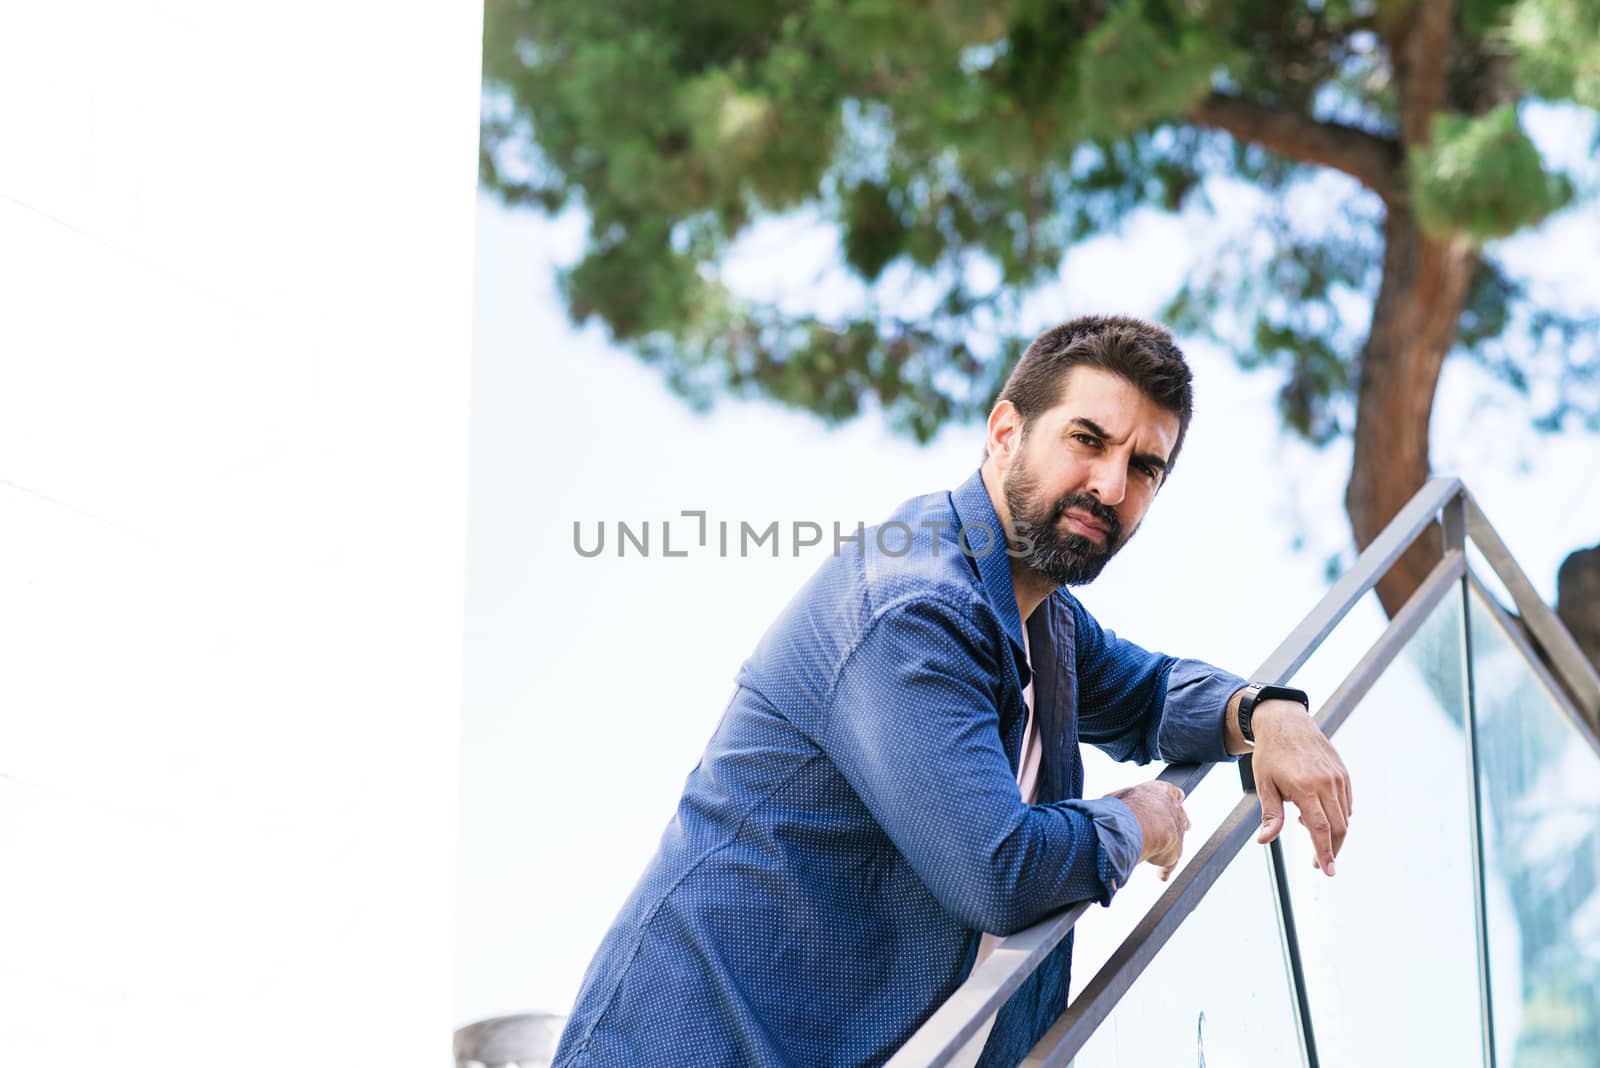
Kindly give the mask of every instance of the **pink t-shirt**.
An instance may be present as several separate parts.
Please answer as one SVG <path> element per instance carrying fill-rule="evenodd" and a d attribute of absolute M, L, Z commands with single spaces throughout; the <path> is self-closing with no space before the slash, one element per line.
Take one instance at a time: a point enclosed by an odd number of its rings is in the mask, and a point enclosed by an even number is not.
<path fill-rule="evenodd" d="M 1027 719 L 1018 770 L 1018 782 L 1020 795 L 1025 804 L 1032 805 L 1037 797 L 1037 781 L 1040 764 L 1041 750 L 1034 713 L 1034 693 L 1031 679 L 1024 689 L 1023 695 L 1027 711 Z M 980 941 L 974 968 L 983 963 L 993 951 L 999 939 L 997 935 L 986 933 Z M 1031 647 L 1025 625 L 1023 631 L 1024 648 L 1031 675 Z"/>
<path fill-rule="evenodd" d="M 1034 714 L 1034 692 L 1031 678 L 1023 693 L 1027 714 L 1023 745 L 1018 768 L 1018 784 L 1021 797 L 1025 804 L 1032 805 L 1036 800 L 1041 751 Z M 950 1064 L 956 1068 L 968 1068 L 976 1064 L 994 1024 L 992 1015 Z M 1000 936 L 986 932 L 981 938 L 974 964 L 974 970 L 992 954 L 1000 940 Z M 1023 631 L 1024 648 L 1031 675 L 1031 647 L 1024 624 Z"/>

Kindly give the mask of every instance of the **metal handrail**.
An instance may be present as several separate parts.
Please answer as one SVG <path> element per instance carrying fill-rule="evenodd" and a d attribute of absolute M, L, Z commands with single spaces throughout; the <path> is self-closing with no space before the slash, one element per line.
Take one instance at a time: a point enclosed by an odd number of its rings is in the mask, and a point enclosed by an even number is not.
<path fill-rule="evenodd" d="M 1514 605 L 1537 647 L 1549 657 L 1555 678 L 1566 691 L 1567 700 L 1580 711 L 1591 734 L 1600 735 L 1600 676 L 1551 608 L 1539 597 L 1531 582 L 1469 492 L 1462 488 L 1467 515 L 1468 537 L 1480 550 L 1513 599 Z"/>
<path fill-rule="evenodd" d="M 1260 807 L 1255 793 L 1246 793 L 1225 822 L 1205 843 L 1166 891 L 1023 1062 L 1029 1068 L 1066 1065 L 1122 997 L 1251 837 L 1248 832 L 1259 829 Z M 1378 639 L 1318 711 L 1318 723 L 1330 736 L 1347 718 L 1433 610 L 1466 571 L 1463 552 L 1447 552 Z M 1243 830 L 1234 824 L 1242 819 Z"/>
<path fill-rule="evenodd" d="M 1319 711 L 1319 724 L 1331 736 L 1454 582 L 1467 575 L 1463 541 L 1473 542 L 1505 585 L 1528 631 L 1527 637 L 1546 653 L 1564 703 L 1595 744 L 1600 745 L 1600 680 L 1567 631 L 1540 597 L 1458 478 L 1430 478 L 1251 677 L 1281 684 L 1303 665 L 1352 608 L 1423 534 L 1442 522 L 1446 536 L 1445 555 Z M 1253 794 L 1247 795 L 1024 1061 L 1029 1068 L 1067 1064 L 1250 837 L 1238 824 L 1259 806 Z M 1062 940 L 1087 908 L 1088 902 L 1073 905 L 1000 942 L 995 952 L 937 1009 L 887 1063 L 893 1068 L 946 1066 Z M 1158 776 L 1190 793 L 1214 765 L 1171 765 Z"/>

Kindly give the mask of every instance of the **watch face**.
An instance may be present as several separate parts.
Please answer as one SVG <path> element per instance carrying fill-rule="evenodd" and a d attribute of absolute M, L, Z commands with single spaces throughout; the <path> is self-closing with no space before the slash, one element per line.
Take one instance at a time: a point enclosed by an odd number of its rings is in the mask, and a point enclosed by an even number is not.
<path fill-rule="evenodd" d="M 1263 686 L 1256 696 L 1256 704 L 1262 699 L 1280 699 L 1292 701 L 1306 705 L 1309 710 L 1309 697 L 1305 692 L 1288 687 L 1278 686 Z"/>

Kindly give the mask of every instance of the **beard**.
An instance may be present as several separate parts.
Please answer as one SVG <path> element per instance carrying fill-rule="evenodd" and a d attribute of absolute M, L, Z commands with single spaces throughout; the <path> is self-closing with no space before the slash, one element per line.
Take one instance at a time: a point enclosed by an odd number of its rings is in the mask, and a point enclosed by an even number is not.
<path fill-rule="evenodd" d="M 1015 554 L 1055 586 L 1076 586 L 1092 582 L 1132 535 L 1132 531 L 1124 535 L 1121 523 L 1114 510 L 1092 495 L 1081 493 L 1070 494 L 1055 501 L 1042 500 L 1037 480 L 1025 466 L 1019 464 L 1006 473 L 1002 486 L 1018 539 L 1026 549 Z M 1061 519 L 1071 509 L 1090 516 L 1105 529 L 1104 544 L 1098 544 L 1088 537 L 1061 527 Z"/>

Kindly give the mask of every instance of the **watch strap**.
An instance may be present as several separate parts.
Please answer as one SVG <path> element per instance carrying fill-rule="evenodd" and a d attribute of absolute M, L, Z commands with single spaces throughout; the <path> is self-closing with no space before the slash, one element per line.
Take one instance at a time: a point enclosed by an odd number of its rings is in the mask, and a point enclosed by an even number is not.
<path fill-rule="evenodd" d="M 1241 693 L 1237 717 L 1240 731 L 1245 741 L 1254 744 L 1255 739 L 1252 727 L 1252 719 L 1255 708 L 1263 700 L 1281 699 L 1294 701 L 1303 705 L 1309 710 L 1309 696 L 1301 690 L 1271 684 L 1249 683 Z"/>

